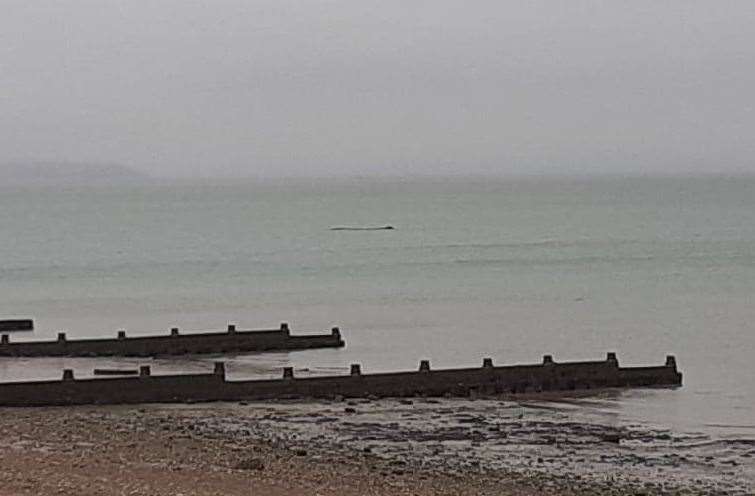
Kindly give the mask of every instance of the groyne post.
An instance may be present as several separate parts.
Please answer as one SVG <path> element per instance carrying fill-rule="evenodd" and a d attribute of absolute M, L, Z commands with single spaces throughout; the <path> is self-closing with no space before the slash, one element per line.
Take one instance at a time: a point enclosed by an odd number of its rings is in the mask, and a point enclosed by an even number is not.
<path fill-rule="evenodd" d="M 675 371 L 677 366 L 676 362 L 675 357 L 674 355 L 667 355 L 666 360 L 665 366 L 668 367 L 673 368 Z"/>
<path fill-rule="evenodd" d="M 608 352 L 607 355 L 606 361 L 610 364 L 616 367 L 620 366 L 619 365 L 616 353 L 614 352 Z"/>
<path fill-rule="evenodd" d="M 223 362 L 215 362 L 214 365 L 214 372 L 213 370 L 214 375 L 219 376 L 224 382 L 226 372 L 225 367 L 225 363 Z"/>
<path fill-rule="evenodd" d="M 332 336 L 340 339 L 341 336 L 339 327 L 333 327 L 331 330 L 331 334 Z"/>

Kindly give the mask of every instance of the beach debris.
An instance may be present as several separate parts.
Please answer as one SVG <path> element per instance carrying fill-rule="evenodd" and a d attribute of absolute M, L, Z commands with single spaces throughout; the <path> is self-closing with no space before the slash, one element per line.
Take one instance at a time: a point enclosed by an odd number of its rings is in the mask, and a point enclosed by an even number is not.
<path fill-rule="evenodd" d="M 34 323 L 32 319 L 6 319 L 4 320 L 0 320 L 0 332 L 32 331 L 34 330 Z"/>
<path fill-rule="evenodd" d="M 134 369 L 126 369 L 104 368 L 96 368 L 92 371 L 94 375 L 108 376 L 129 375 L 138 375 L 140 370 Z"/>

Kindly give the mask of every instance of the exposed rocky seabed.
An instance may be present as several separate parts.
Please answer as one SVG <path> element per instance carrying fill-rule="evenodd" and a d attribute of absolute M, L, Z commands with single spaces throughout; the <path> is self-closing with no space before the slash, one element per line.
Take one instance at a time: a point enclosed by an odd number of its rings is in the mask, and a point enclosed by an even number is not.
<path fill-rule="evenodd" d="M 752 494 L 755 489 L 755 440 L 714 441 L 702 434 L 685 434 L 647 428 L 639 425 L 613 426 L 606 423 L 575 421 L 570 414 L 543 404 L 488 400 L 401 400 L 350 401 L 341 403 L 308 403 L 246 406 L 255 410 L 252 416 L 216 415 L 200 423 L 200 429 L 210 435 L 241 434 L 265 439 L 274 444 L 303 448 L 315 445 L 327 451 L 351 457 L 360 452 L 373 454 L 393 466 L 423 469 L 461 476 L 473 473 L 513 473 L 550 487 L 616 490 L 663 492 L 683 491 L 693 494 Z"/>

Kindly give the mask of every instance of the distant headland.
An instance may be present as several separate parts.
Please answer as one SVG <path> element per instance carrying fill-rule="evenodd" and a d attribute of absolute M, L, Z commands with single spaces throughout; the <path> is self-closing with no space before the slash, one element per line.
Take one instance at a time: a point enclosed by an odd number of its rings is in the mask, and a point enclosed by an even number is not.
<path fill-rule="evenodd" d="M 151 181 L 151 176 L 126 166 L 118 164 L 104 163 L 48 162 L 9 162 L 0 164 L 0 184 L 10 186 L 96 185 L 125 184 L 137 184 Z"/>

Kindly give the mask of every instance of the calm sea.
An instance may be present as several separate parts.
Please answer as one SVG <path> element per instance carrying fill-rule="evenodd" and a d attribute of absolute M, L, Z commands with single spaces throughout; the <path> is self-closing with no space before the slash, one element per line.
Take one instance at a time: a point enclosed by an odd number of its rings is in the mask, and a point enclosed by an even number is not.
<path fill-rule="evenodd" d="M 131 334 L 165 332 L 174 325 L 188 330 L 219 329 L 231 321 L 245 328 L 275 327 L 287 320 L 294 331 L 313 332 L 340 326 L 347 341 L 346 349 L 232 357 L 228 368 L 234 377 L 277 374 L 277 368 L 292 362 L 302 373 L 345 372 L 349 363 L 360 362 L 365 371 L 415 368 L 420 359 L 429 358 L 434 367 L 478 365 L 488 355 L 497 363 L 538 362 L 545 353 L 559 360 L 603 359 L 607 351 L 616 351 L 622 364 L 662 364 L 667 354 L 676 354 L 685 384 L 680 390 L 631 391 L 606 400 L 600 407 L 617 418 L 741 439 L 755 437 L 755 178 L 578 178 L 541 180 L 283 181 L 276 183 L 161 184 L 148 186 L 0 189 L 0 316 L 34 316 L 39 329 L 31 336 L 13 335 L 13 339 L 40 338 L 64 329 L 71 336 L 110 336 L 123 327 Z M 75 366 L 78 375 L 89 375 L 96 360 L 46 359 L 0 359 L 0 380 L 59 377 L 62 366 Z M 210 369 L 209 358 L 156 361 L 154 371 Z M 395 231 L 330 231 L 331 226 L 371 226 L 393 224 Z"/>

